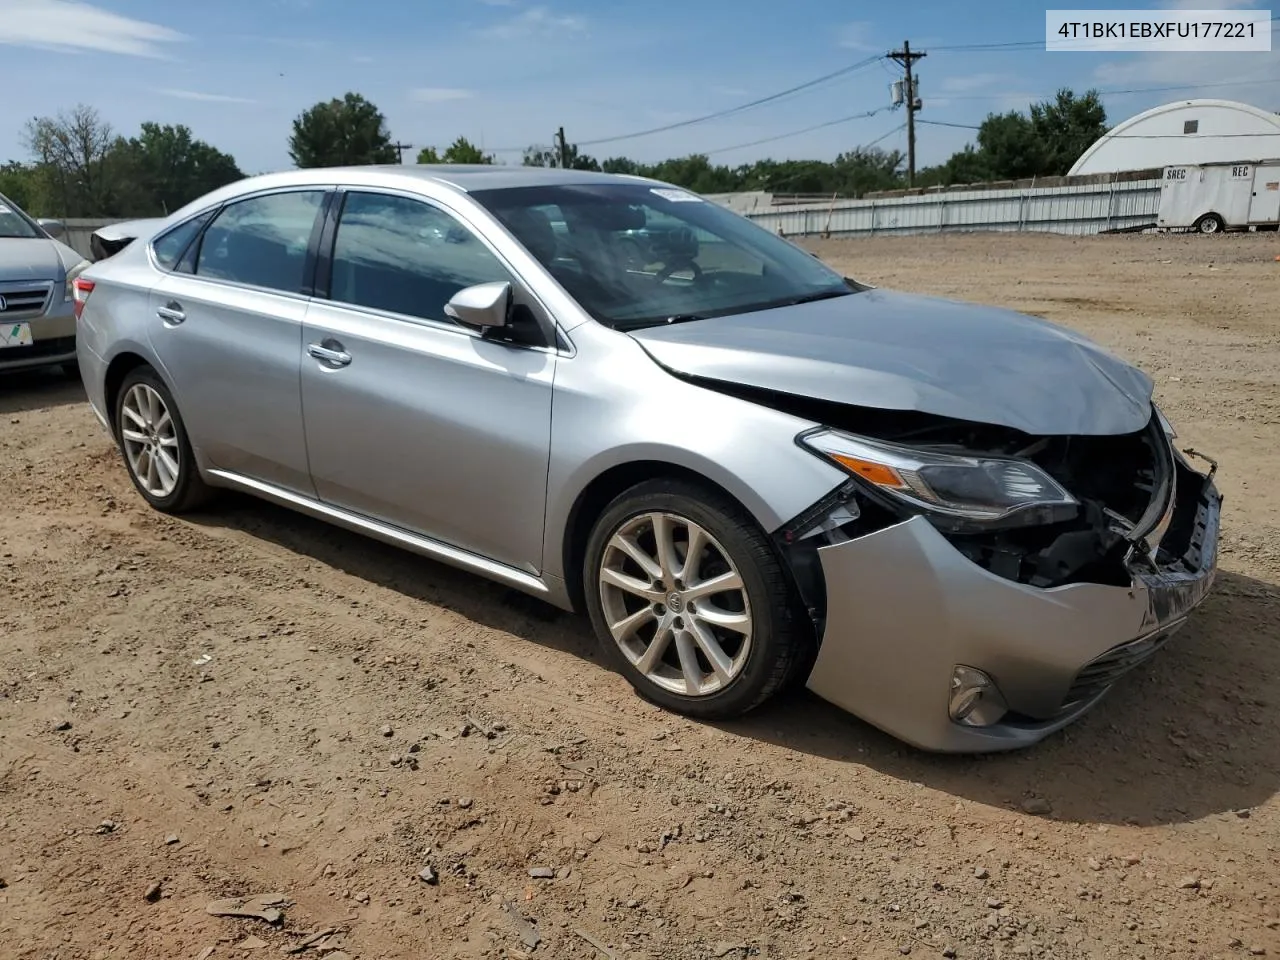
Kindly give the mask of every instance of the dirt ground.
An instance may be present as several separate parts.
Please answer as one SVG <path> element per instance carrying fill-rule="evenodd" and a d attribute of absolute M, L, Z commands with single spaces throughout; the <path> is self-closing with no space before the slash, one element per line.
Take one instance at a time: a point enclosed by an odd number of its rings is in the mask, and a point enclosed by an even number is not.
<path fill-rule="evenodd" d="M 459 572 L 250 500 L 231 496 L 210 513 L 179 521 L 147 511 L 78 388 L 48 373 L 0 381 L 0 812 L 0 958 L 237 958 L 272 955 L 328 928 L 339 931 L 301 958 L 763 958 L 1014 957 L 1201 958 L 1280 954 L 1280 496 L 1274 479 L 1280 471 L 1280 240 L 1275 236 L 1070 238 L 980 235 L 826 243 L 822 256 L 871 283 L 1015 307 L 1083 330 L 1149 370 L 1182 442 L 1219 459 L 1226 498 L 1223 569 L 1216 592 L 1174 643 L 1079 724 L 1030 751 L 988 759 L 919 754 L 802 693 L 729 725 L 694 724 L 647 706 L 599 662 L 587 624 Z M 282 923 L 212 916 L 205 907 L 220 898 L 269 893 L 286 898 Z"/>

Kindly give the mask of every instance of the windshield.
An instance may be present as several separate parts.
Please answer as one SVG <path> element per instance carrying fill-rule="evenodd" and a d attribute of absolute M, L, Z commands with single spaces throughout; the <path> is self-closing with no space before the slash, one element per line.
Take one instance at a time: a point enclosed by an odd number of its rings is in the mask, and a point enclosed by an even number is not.
<path fill-rule="evenodd" d="M 2 195 L 0 195 L 0 238 L 37 238 L 43 236 L 40 232 L 25 216 L 18 208 Z"/>
<path fill-rule="evenodd" d="M 474 191 L 471 195 L 493 213 L 595 319 L 619 330 L 747 312 L 854 293 L 859 289 L 800 248 L 720 206 L 677 188 L 648 183 L 547 186 Z"/>

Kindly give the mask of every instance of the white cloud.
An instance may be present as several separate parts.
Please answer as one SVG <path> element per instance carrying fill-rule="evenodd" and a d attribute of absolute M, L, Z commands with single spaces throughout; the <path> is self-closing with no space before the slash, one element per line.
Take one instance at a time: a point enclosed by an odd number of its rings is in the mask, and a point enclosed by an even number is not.
<path fill-rule="evenodd" d="M 159 58 L 167 56 L 162 45 L 187 40 L 183 34 L 161 25 L 127 17 L 75 0 L 0 0 L 0 44 L 34 47 L 69 52 L 87 50 L 133 56 Z"/>
<path fill-rule="evenodd" d="M 410 91 L 410 99 L 420 103 L 440 103 L 468 99 L 475 95 L 469 90 L 453 88 L 417 88 Z"/>
<path fill-rule="evenodd" d="M 869 21 L 855 21 L 840 26 L 837 33 L 837 42 L 840 47 L 856 50 L 865 50 L 880 49 L 871 42 L 871 35 L 874 28 Z"/>
<path fill-rule="evenodd" d="M 482 30 L 482 34 L 494 39 L 505 40 L 526 39 L 532 37 L 556 37 L 572 34 L 580 34 L 586 31 L 586 22 L 581 16 L 556 14 L 544 6 L 530 7 L 518 15 L 502 23 L 496 24 Z"/>
<path fill-rule="evenodd" d="M 257 102 L 252 99 L 206 92 L 167 88 L 155 91 L 164 96 L 195 101 L 217 103 L 250 104 Z"/>

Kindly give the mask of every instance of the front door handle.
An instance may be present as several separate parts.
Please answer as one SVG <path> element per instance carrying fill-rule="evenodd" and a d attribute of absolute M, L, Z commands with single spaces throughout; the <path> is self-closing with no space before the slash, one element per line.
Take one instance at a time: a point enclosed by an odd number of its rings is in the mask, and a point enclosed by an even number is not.
<path fill-rule="evenodd" d="M 341 344 L 334 340 L 327 339 L 321 343 L 308 344 L 307 351 L 309 355 L 327 366 L 335 368 L 344 367 L 350 364 L 352 360 L 352 356 L 343 349 Z"/>
<path fill-rule="evenodd" d="M 185 312 L 181 308 L 180 304 L 175 301 L 171 301 L 167 304 L 157 308 L 156 313 L 167 325 L 176 325 L 182 323 L 186 318 Z"/>

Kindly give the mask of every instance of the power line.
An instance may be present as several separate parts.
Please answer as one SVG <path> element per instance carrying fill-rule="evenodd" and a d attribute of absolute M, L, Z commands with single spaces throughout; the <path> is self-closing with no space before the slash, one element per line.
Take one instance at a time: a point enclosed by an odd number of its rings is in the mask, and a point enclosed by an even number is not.
<path fill-rule="evenodd" d="M 772 102 L 852 73 L 882 59 L 882 55 L 875 55 L 848 66 L 770 95 L 753 100 L 737 106 L 702 116 L 640 131 L 579 142 L 580 147 L 597 146 L 669 131 L 733 115 Z"/>
<path fill-rule="evenodd" d="M 929 125 L 953 128 L 976 130 L 981 129 L 980 126 L 967 124 L 928 120 L 919 120 L 916 122 Z"/>
<path fill-rule="evenodd" d="M 1095 91 L 1101 96 L 1109 96 L 1181 90 L 1191 90 L 1280 83 L 1280 76 L 1266 79 L 1245 79 L 1194 84 L 1174 85 L 1151 87 L 1103 90 Z M 972 101 L 1008 99 L 1009 94 L 987 94 L 983 95 L 944 95 L 943 100 L 970 100 Z"/>
<path fill-rule="evenodd" d="M 882 107 L 873 110 L 828 121 L 785 133 L 731 146 L 700 152 L 708 156 L 778 141 L 822 129 L 874 116 L 891 108 L 887 107 Z"/>
<path fill-rule="evenodd" d="M 941 45 L 930 46 L 932 51 L 945 51 L 949 52 L 966 51 L 987 51 L 1025 49 L 1037 47 L 1043 49 L 1045 45 L 1045 39 L 1032 41 L 994 42 L 984 43 Z"/>
<path fill-rule="evenodd" d="M 857 71 L 877 62 L 884 66 L 885 56 L 876 55 L 772 94 L 732 107 L 697 117 L 639 131 L 577 142 L 578 147 L 598 146 L 675 130 L 735 115 L 759 106 L 775 102 Z M 1280 77 L 1267 79 L 1226 81 L 1213 83 L 1178 85 L 1096 91 L 1101 95 L 1107 96 L 1280 83 Z M 932 51 L 951 52 L 975 52 L 1014 51 L 1046 46 L 1044 40 L 1013 41 L 939 45 L 931 47 Z M 810 127 L 730 147 L 720 148 L 709 153 L 722 153 L 783 139 L 872 115 L 879 110 L 826 122 Z M 945 100 L 967 100 L 974 101 L 1007 99 L 1007 94 L 945 96 Z M 491 148 L 492 153 L 522 153 L 528 146 Z M 979 129 L 968 125 L 922 120 L 925 124 L 971 129 Z M 1270 23 L 1280 22 L 1280 14 L 1271 18 Z"/>

